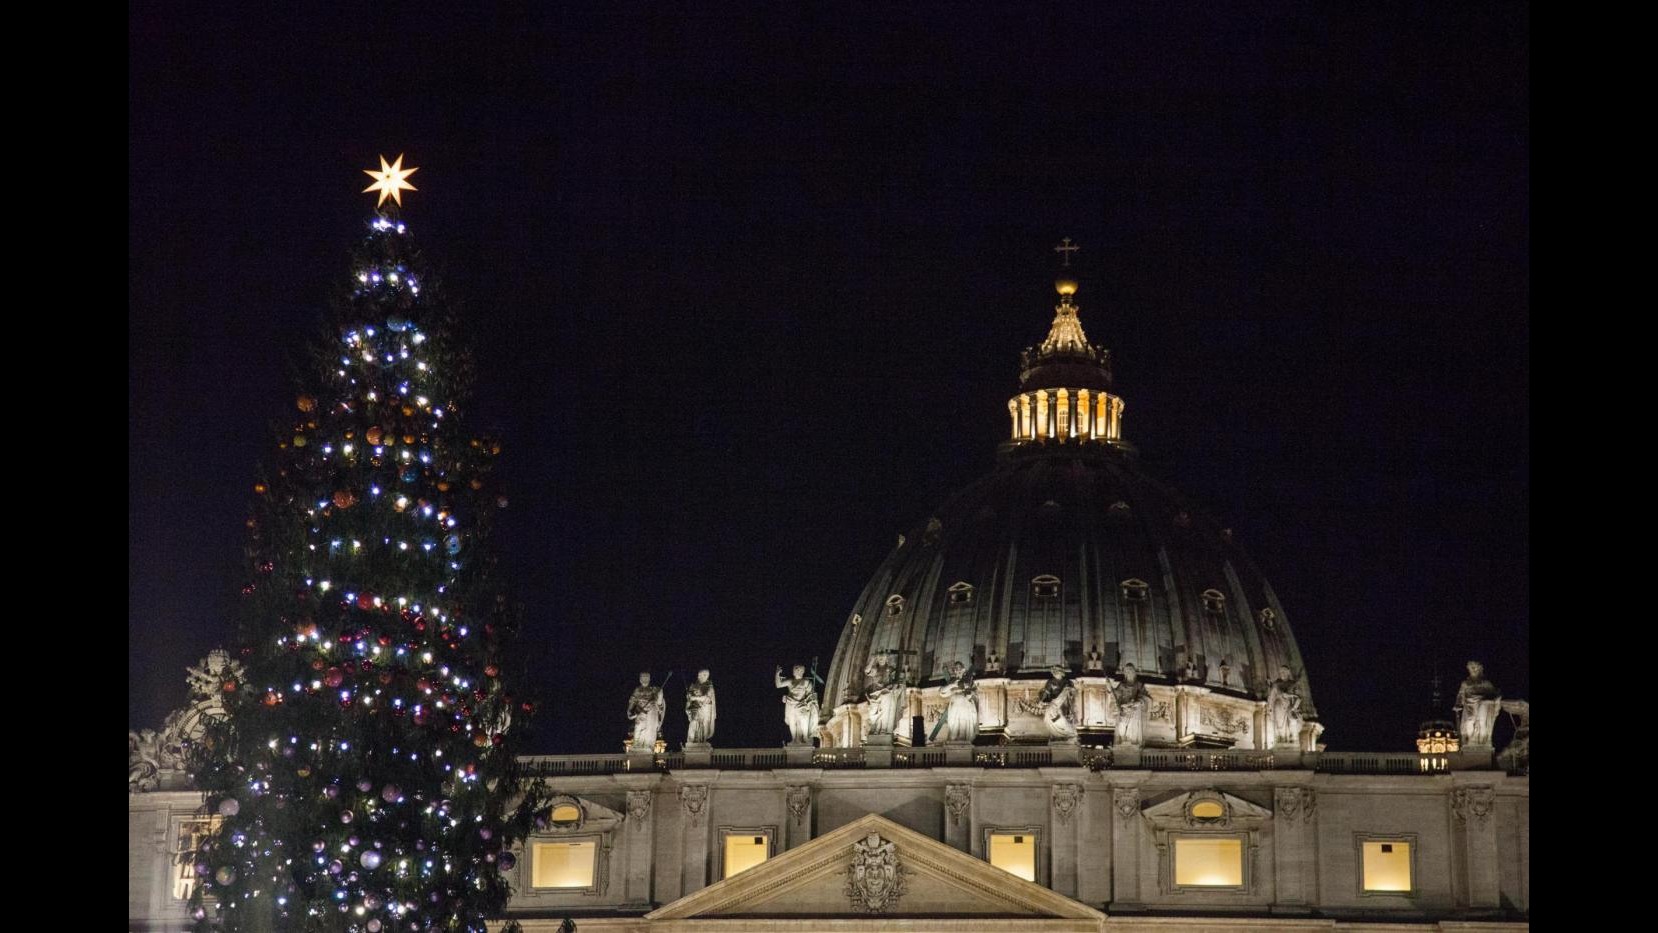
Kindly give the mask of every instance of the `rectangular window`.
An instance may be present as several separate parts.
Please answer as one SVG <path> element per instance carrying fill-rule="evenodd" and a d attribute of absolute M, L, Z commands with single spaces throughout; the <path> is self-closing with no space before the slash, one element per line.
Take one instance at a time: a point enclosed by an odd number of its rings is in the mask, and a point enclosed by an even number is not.
<path fill-rule="evenodd" d="M 591 840 L 579 841 L 537 842 L 532 845 L 532 888 L 591 890 L 595 884 L 597 843 Z"/>
<path fill-rule="evenodd" d="M 724 851 L 724 868 L 723 877 L 727 878 L 765 862 L 770 856 L 770 840 L 767 835 L 748 831 L 726 832 L 723 837 Z"/>
<path fill-rule="evenodd" d="M 994 832 L 989 834 L 987 847 L 988 859 L 991 864 L 1027 881 L 1036 882 L 1036 837 L 1034 833 L 1018 833 Z"/>
<path fill-rule="evenodd" d="M 1395 893 L 1409 893 L 1413 891 L 1411 842 L 1403 840 L 1387 839 L 1369 839 L 1361 841 L 1362 859 L 1362 890 L 1366 892 Z"/>
<path fill-rule="evenodd" d="M 209 817 L 190 817 L 180 821 L 173 852 L 172 896 L 179 900 L 187 900 L 191 897 L 198 878 L 195 869 L 196 857 L 203 841 L 215 833 L 222 822 L 222 817 L 216 815 Z"/>
<path fill-rule="evenodd" d="M 1242 839 L 1237 837 L 1183 836 L 1174 840 L 1174 874 L 1176 887 L 1243 887 L 1243 852 Z"/>

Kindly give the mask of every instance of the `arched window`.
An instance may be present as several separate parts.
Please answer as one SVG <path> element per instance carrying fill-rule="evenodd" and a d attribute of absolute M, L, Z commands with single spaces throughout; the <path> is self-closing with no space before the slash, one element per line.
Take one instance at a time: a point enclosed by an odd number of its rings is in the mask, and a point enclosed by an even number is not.
<path fill-rule="evenodd" d="M 1061 582 L 1059 577 L 1047 574 L 1035 577 L 1032 581 L 1032 596 L 1037 599 L 1057 599 L 1060 595 Z"/>
<path fill-rule="evenodd" d="M 903 597 L 895 594 L 889 597 L 886 601 L 887 613 L 889 617 L 895 617 L 900 615 L 904 612 L 905 601 Z"/>
<path fill-rule="evenodd" d="M 1149 600 L 1149 585 L 1144 581 L 1134 578 L 1121 581 L 1120 590 L 1123 601 L 1131 603 L 1143 603 Z"/>
<path fill-rule="evenodd" d="M 964 581 L 958 581 L 947 588 L 949 604 L 964 604 L 972 602 L 974 595 L 974 587 Z"/>
<path fill-rule="evenodd" d="M 1202 595 L 1204 608 L 1206 612 L 1217 615 L 1224 615 L 1225 611 L 1226 597 L 1220 592 L 1214 589 L 1209 589 L 1204 591 Z"/>

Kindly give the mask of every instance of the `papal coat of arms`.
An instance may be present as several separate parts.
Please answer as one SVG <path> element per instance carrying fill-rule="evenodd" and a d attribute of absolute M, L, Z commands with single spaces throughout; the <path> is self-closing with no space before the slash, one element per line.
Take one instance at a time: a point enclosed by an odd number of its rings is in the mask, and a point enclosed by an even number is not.
<path fill-rule="evenodd" d="M 848 878 L 845 890 L 854 908 L 873 913 L 888 911 L 905 891 L 903 875 L 895 843 L 884 839 L 876 833 L 870 833 L 865 839 L 853 844 L 852 861 L 847 871 Z"/>

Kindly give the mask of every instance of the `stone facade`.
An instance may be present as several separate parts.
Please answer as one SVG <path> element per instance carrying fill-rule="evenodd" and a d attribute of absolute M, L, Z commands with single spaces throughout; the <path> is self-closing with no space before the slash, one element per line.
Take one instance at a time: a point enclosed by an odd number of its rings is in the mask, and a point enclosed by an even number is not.
<path fill-rule="evenodd" d="M 1339 929 L 1365 921 L 1417 922 L 1400 929 L 1524 929 L 1529 908 L 1529 777 L 1491 770 L 1385 774 L 1339 774 L 1307 769 L 1161 770 L 1130 768 L 972 766 L 891 768 L 722 768 L 547 776 L 544 783 L 581 813 L 529 838 L 514 868 L 511 913 L 531 930 L 553 930 L 568 915 L 584 930 L 777 929 L 972 929 L 1126 930 L 1131 929 Z M 198 811 L 200 795 L 175 790 L 129 796 L 129 915 L 133 930 L 182 930 L 183 901 L 173 896 L 178 827 Z M 1208 837 L 1241 840 L 1241 884 L 1208 890 L 1175 884 L 1175 842 Z M 896 860 L 905 893 L 874 910 L 847 895 L 855 845 L 869 844 L 872 831 Z M 579 889 L 542 889 L 534 885 L 538 843 L 593 843 L 591 884 Z M 1377 839 L 1410 843 L 1411 891 L 1391 894 L 1363 890 L 1362 844 Z M 1001 831 L 1035 837 L 1034 885 L 988 864 L 987 840 Z M 724 880 L 724 842 L 733 838 L 765 840 L 766 861 Z M 571 758 L 531 760 L 544 769 L 582 765 Z"/>

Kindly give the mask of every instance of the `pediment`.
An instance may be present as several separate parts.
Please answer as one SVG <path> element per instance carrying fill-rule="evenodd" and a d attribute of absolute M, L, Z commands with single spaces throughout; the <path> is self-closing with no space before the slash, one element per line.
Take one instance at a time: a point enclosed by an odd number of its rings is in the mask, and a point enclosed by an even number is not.
<path fill-rule="evenodd" d="M 649 921 L 725 918 L 816 918 L 875 919 L 916 917 L 942 917 L 1068 921 L 1058 928 L 1095 929 L 1105 916 L 1098 911 L 1032 882 L 1027 882 L 970 855 L 873 813 L 799 846 L 741 874 L 704 888 L 645 915 Z"/>
<path fill-rule="evenodd" d="M 1141 813 L 1148 821 L 1160 827 L 1183 826 L 1194 828 L 1202 827 L 1257 826 L 1272 816 L 1272 811 L 1239 797 L 1211 788 L 1177 794 L 1169 799 L 1145 808 Z M 1205 814 L 1218 814 L 1206 819 Z"/>

